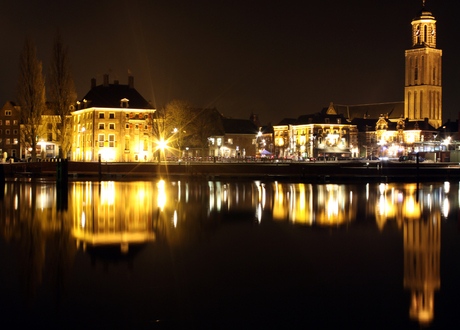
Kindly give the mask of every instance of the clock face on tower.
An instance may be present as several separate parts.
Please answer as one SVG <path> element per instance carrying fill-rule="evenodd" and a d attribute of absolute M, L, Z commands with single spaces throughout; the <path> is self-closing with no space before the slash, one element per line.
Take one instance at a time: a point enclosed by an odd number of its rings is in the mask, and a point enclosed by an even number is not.
<path fill-rule="evenodd" d="M 435 31 L 434 27 L 431 31 L 431 36 L 434 36 L 435 35 Z"/>
<path fill-rule="evenodd" d="M 418 28 L 415 32 L 415 36 L 417 37 L 420 36 L 420 31 Z"/>

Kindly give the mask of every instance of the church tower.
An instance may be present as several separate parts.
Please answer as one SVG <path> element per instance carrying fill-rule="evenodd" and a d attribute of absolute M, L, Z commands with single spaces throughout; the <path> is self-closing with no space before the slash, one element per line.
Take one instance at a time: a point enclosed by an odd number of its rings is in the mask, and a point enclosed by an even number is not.
<path fill-rule="evenodd" d="M 436 21 L 432 13 L 425 8 L 425 1 L 423 1 L 423 7 L 412 21 L 412 48 L 405 51 L 405 118 L 412 120 L 423 120 L 427 117 L 429 123 L 436 128 L 442 125 L 442 97 L 441 70 L 442 50 L 436 48 Z"/>

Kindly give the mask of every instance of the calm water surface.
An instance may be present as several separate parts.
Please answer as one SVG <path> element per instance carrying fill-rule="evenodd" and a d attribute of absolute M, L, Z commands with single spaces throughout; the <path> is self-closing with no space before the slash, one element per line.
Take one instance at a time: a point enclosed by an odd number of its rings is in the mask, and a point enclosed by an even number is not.
<path fill-rule="evenodd" d="M 71 182 L 65 189 L 57 188 L 54 182 L 8 182 L 0 187 L 0 312 L 3 324 L 10 328 L 34 327 L 75 328 L 223 329 L 312 328 L 417 329 L 421 328 L 458 329 L 460 325 L 460 239 L 459 186 L 458 182 L 425 184 L 309 184 L 268 181 L 187 181 L 157 180 L 146 182 Z"/>

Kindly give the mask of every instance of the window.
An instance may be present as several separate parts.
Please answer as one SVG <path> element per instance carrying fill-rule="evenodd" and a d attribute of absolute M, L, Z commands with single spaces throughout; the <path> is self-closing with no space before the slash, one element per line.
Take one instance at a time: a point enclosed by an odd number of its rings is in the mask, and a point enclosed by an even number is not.
<path fill-rule="evenodd" d="M 109 129 L 114 130 L 115 128 L 115 124 L 114 123 L 110 123 L 109 125 Z"/>
<path fill-rule="evenodd" d="M 105 124 L 103 123 L 99 123 L 99 128 L 100 130 L 104 130 L 105 128 Z"/>
<path fill-rule="evenodd" d="M 130 127 L 130 126 L 127 122 L 125 125 L 126 130 L 127 129 L 131 128 Z"/>
<path fill-rule="evenodd" d="M 10 125 L 10 120 L 6 120 L 5 123 L 5 125 Z"/>
<path fill-rule="evenodd" d="M 110 134 L 109 137 L 109 147 L 114 148 L 115 146 L 115 136 L 114 134 Z"/>
<path fill-rule="evenodd" d="M 109 113 L 109 119 L 115 119 L 115 113 Z"/>
<path fill-rule="evenodd" d="M 13 125 L 18 125 L 18 120 L 13 120 Z"/>
<path fill-rule="evenodd" d="M 5 116 L 11 116 L 12 114 L 11 110 L 6 110 L 5 112 Z"/>
<path fill-rule="evenodd" d="M 82 116 L 78 115 L 78 123 L 82 122 L 81 121 L 81 117 Z"/>
<path fill-rule="evenodd" d="M 99 148 L 104 147 L 105 135 L 103 134 L 99 134 L 99 135 L 98 142 L 99 140 L 98 146 L 101 147 Z"/>
<path fill-rule="evenodd" d="M 47 141 L 53 141 L 53 134 L 52 133 L 48 133 L 47 136 Z"/>
<path fill-rule="evenodd" d="M 2 120 L 0 120 L 0 125 L 3 125 Z"/>
<path fill-rule="evenodd" d="M 220 146 L 221 146 L 222 142 L 222 139 L 221 138 L 217 138 L 217 145 Z"/>
<path fill-rule="evenodd" d="M 13 143 L 17 145 L 18 144 L 18 140 L 19 139 L 15 138 L 13 139 Z"/>
<path fill-rule="evenodd" d="M 8 139 L 10 138 L 6 139 L 6 144 L 9 145 L 10 143 L 10 139 Z"/>
<path fill-rule="evenodd" d="M 16 129 L 13 130 L 13 135 L 18 135 L 18 130 Z"/>
<path fill-rule="evenodd" d="M 8 129 L 6 129 L 5 132 L 6 135 L 9 135 L 10 134 L 10 130 Z"/>
<path fill-rule="evenodd" d="M 125 150 L 129 150 L 130 148 L 130 138 L 129 136 L 125 136 L 125 140 L 124 147 Z"/>
<path fill-rule="evenodd" d="M 231 138 L 228 139 L 228 144 L 231 145 L 233 144 L 233 139 Z"/>
<path fill-rule="evenodd" d="M 47 129 L 50 130 L 52 130 L 52 123 L 48 123 L 47 125 Z"/>
<path fill-rule="evenodd" d="M 99 112 L 99 119 L 104 119 L 104 112 Z"/>

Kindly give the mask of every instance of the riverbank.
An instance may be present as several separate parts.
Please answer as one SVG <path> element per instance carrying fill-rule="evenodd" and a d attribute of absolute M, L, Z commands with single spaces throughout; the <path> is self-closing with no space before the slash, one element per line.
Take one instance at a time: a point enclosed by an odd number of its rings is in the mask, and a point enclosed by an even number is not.
<path fill-rule="evenodd" d="M 150 163 L 68 162 L 68 180 L 119 180 L 148 179 L 158 177 L 204 177 L 212 179 L 224 178 L 235 179 L 259 179 L 270 178 L 278 180 L 300 180 L 306 182 L 368 181 L 396 182 L 433 181 L 443 181 L 460 180 L 460 167 L 458 163 L 423 163 L 375 162 L 370 161 L 366 162 L 331 162 L 323 163 L 315 162 L 265 163 L 181 163 L 174 162 L 162 163 Z M 23 163 L 1 164 L 5 178 L 56 178 L 57 162 L 38 162 L 36 163 Z"/>

